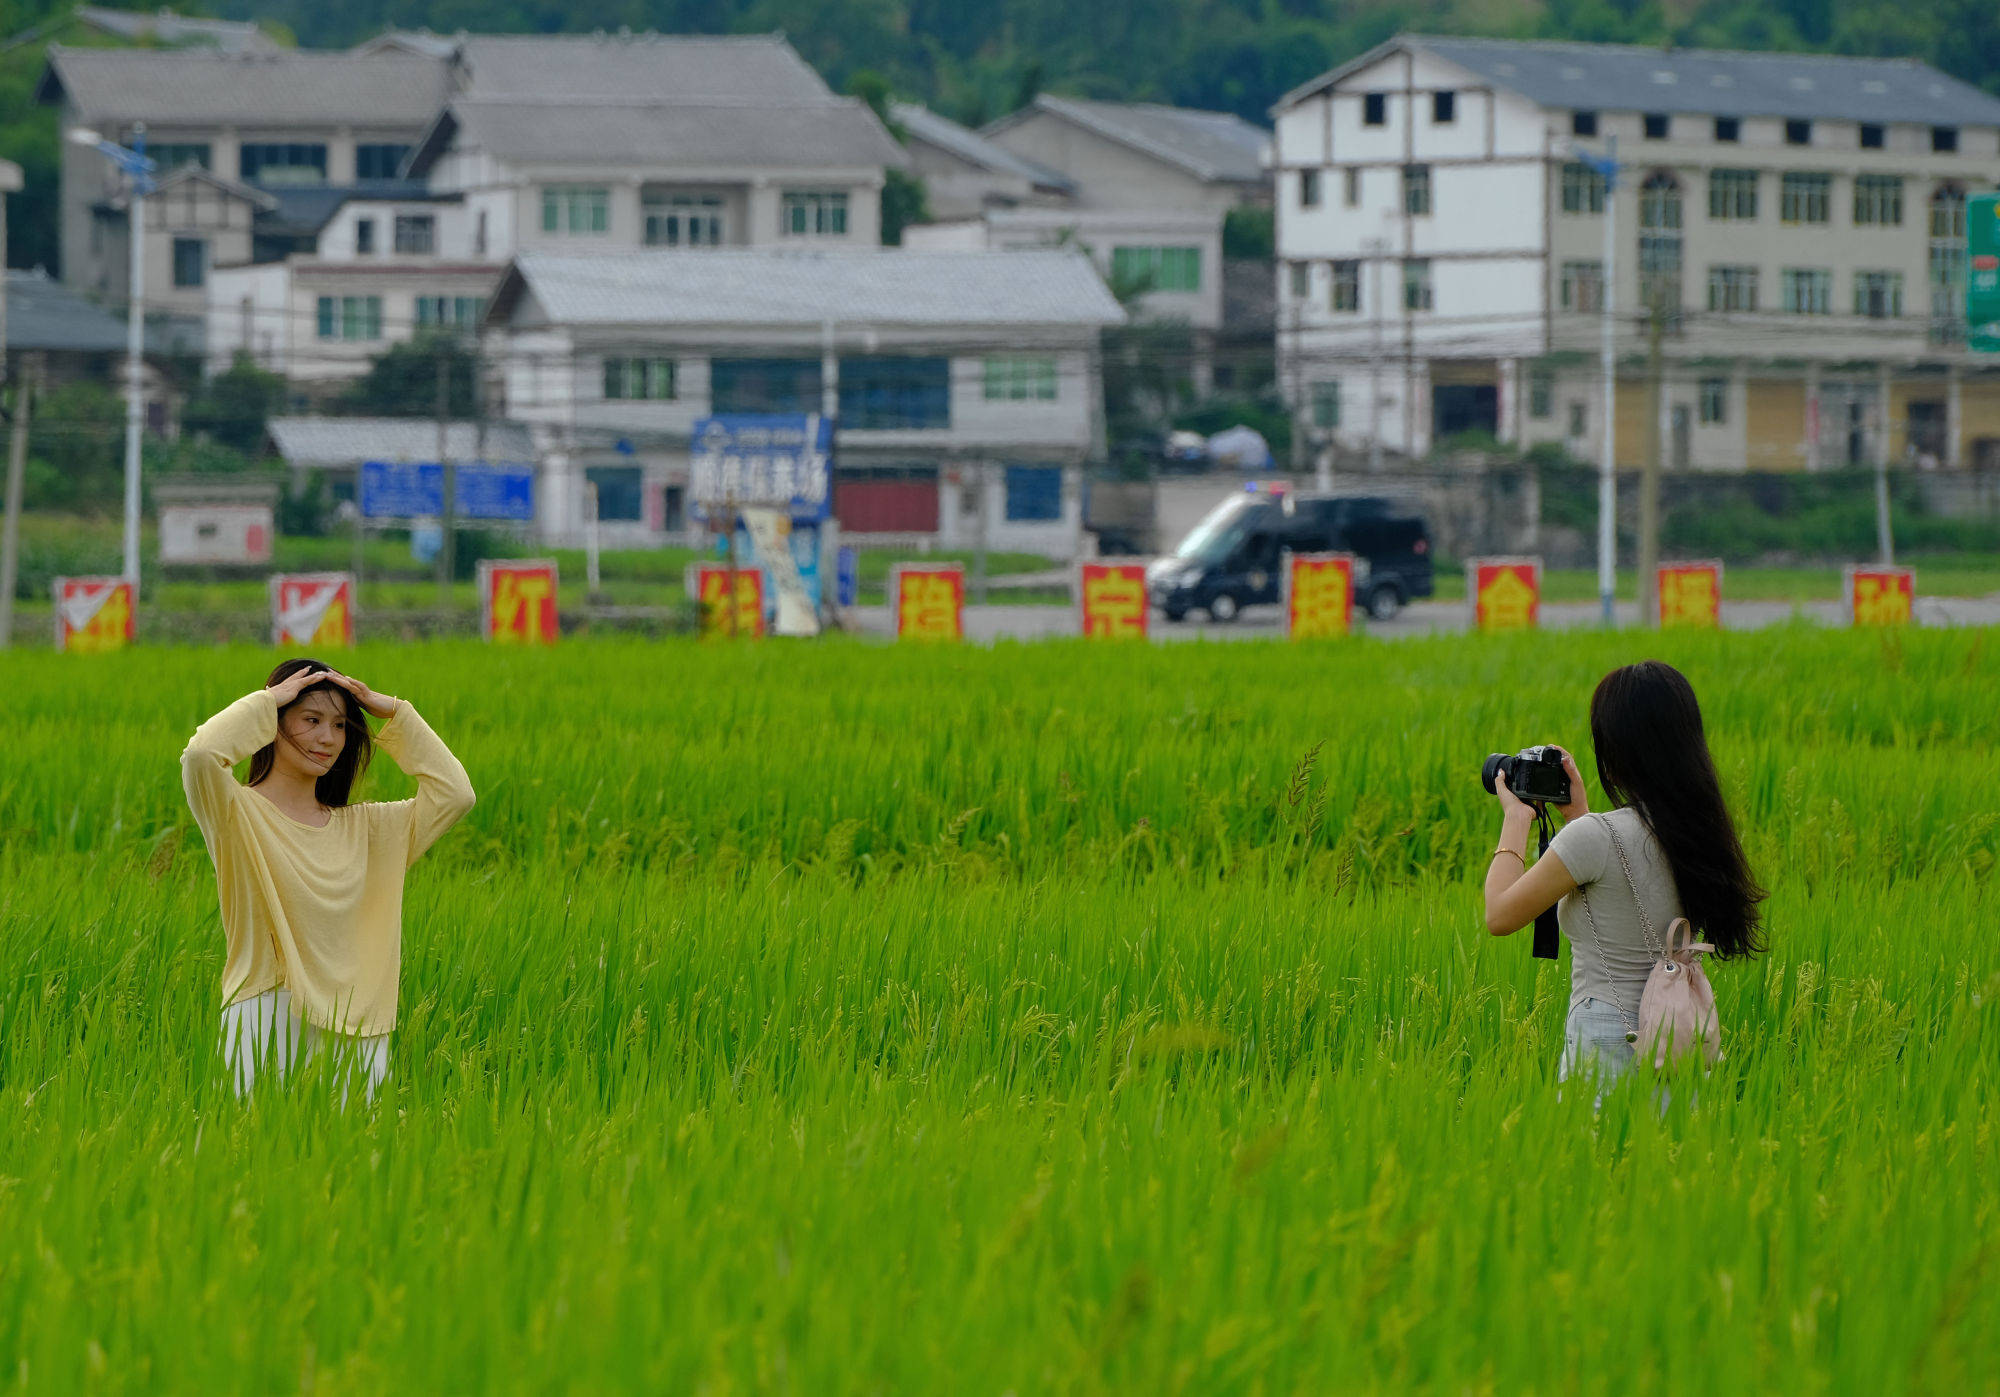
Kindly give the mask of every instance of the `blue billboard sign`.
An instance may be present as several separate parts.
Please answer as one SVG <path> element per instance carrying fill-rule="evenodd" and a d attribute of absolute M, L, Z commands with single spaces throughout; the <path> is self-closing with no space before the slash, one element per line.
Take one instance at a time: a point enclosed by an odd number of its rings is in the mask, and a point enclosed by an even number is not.
<path fill-rule="evenodd" d="M 819 414 L 727 414 L 698 419 L 690 441 L 691 495 L 700 505 L 787 507 L 798 522 L 828 518 L 831 506 L 833 423 Z"/>
<path fill-rule="evenodd" d="M 436 463 L 363 462 L 360 477 L 360 507 L 363 517 L 371 519 L 437 518 L 443 514 L 443 467 Z M 467 464 L 455 466 L 456 515 L 461 519 L 532 522 L 534 518 L 534 469 L 530 464 Z"/>

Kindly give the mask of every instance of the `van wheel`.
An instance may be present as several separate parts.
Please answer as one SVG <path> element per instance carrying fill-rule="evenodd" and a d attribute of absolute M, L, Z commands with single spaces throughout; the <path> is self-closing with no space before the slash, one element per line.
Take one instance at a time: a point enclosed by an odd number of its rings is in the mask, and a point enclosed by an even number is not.
<path fill-rule="evenodd" d="M 1168 606 L 1162 609 L 1166 620 L 1172 623 L 1181 623 L 1186 617 L 1188 609 L 1184 606 Z"/>
<path fill-rule="evenodd" d="M 1230 623 L 1238 617 L 1240 608 L 1233 595 L 1225 592 L 1218 595 L 1210 601 L 1207 609 L 1212 620 L 1219 623 Z"/>
<path fill-rule="evenodd" d="M 1367 607 L 1370 617 L 1377 621 L 1386 622 L 1393 619 L 1401 608 L 1402 600 L 1397 588 L 1389 584 L 1374 587 L 1369 594 Z"/>

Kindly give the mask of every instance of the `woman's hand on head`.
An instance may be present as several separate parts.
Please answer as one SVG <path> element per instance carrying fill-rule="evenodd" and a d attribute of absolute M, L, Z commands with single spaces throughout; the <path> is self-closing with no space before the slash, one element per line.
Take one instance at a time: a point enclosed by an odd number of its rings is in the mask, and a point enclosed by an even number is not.
<path fill-rule="evenodd" d="M 1569 751 L 1558 748 L 1562 755 L 1563 767 L 1569 779 L 1572 796 L 1570 803 L 1553 807 L 1566 823 L 1588 813 L 1587 793 L 1584 782 Z"/>
<path fill-rule="evenodd" d="M 281 709 L 294 701 L 304 689 L 329 678 L 331 671 L 302 669 L 273 684 L 269 685 L 268 689 Z"/>
<path fill-rule="evenodd" d="M 393 715 L 400 701 L 394 697 L 378 693 L 359 679 L 336 672 L 328 671 L 323 677 L 352 694 L 367 712 L 373 716 L 385 719 Z"/>

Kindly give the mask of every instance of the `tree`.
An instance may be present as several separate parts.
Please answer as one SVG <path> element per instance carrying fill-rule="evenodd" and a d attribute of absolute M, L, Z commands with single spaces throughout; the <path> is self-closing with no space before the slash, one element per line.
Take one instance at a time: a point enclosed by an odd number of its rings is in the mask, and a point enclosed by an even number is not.
<path fill-rule="evenodd" d="M 885 181 L 881 194 L 881 242 L 885 245 L 900 245 L 904 229 L 909 225 L 928 222 L 931 216 L 928 208 L 927 189 L 920 177 L 890 166 L 886 171 Z"/>
<path fill-rule="evenodd" d="M 230 368 L 205 382 L 190 399 L 182 414 L 183 430 L 252 457 L 263 449 L 269 417 L 284 405 L 287 388 L 283 377 L 258 368 L 247 354 L 239 351 Z"/>
<path fill-rule="evenodd" d="M 37 395 L 33 419 L 30 458 L 24 484 L 25 508 L 94 513 L 116 509 L 122 500 L 124 478 L 122 448 L 125 411 L 121 396 L 97 382 L 79 380 Z"/>
<path fill-rule="evenodd" d="M 444 360 L 448 377 L 447 416 L 467 419 L 477 414 L 476 357 L 471 348 L 449 333 L 433 332 L 393 346 L 373 359 L 369 372 L 350 387 L 340 400 L 341 409 L 356 416 L 431 417 L 437 412 L 439 361 Z"/>
<path fill-rule="evenodd" d="M 1225 216 L 1223 227 L 1223 254 L 1225 258 L 1269 260 L 1275 256 L 1275 211 L 1268 207 L 1244 205 L 1230 209 Z"/>

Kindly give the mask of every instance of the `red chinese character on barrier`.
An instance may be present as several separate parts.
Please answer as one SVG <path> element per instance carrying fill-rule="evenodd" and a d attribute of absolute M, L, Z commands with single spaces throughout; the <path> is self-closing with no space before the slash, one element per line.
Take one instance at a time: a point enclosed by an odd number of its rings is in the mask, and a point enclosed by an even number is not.
<path fill-rule="evenodd" d="M 1854 626 L 1897 626 L 1909 624 L 1913 619 L 1914 595 L 1914 571 L 1906 568 L 1877 567 L 1873 568 L 1848 568 L 1847 573 L 1847 598 L 1851 622 Z"/>
<path fill-rule="evenodd" d="M 1717 629 L 1721 627 L 1722 564 L 1718 561 L 1668 564 L 1660 566 L 1656 574 L 1658 622 L 1662 628 L 1702 628 Z"/>
<path fill-rule="evenodd" d="M 735 606 L 733 616 L 727 604 L 730 592 L 732 570 L 724 564 L 697 564 L 695 589 L 699 607 L 699 633 L 704 639 L 731 636 L 754 638 L 764 636 L 763 574 L 757 567 L 734 569 L 734 590 Z"/>
<path fill-rule="evenodd" d="M 281 648 L 299 647 L 313 650 L 350 647 L 354 644 L 354 582 L 351 573 L 277 574 L 269 580 L 274 645 Z"/>
<path fill-rule="evenodd" d="M 507 561 L 482 560 L 479 565 L 479 587 L 482 604 L 483 633 L 491 642 L 504 644 L 553 645 L 559 634 L 557 611 L 558 583 L 557 564 L 552 560 Z"/>
<path fill-rule="evenodd" d="M 954 565 L 933 567 L 899 566 L 892 570 L 890 595 L 894 613 L 897 638 L 917 640 L 959 640 L 963 638 L 963 612 L 964 584 L 962 568 Z"/>
<path fill-rule="evenodd" d="M 1347 554 L 1292 554 L 1288 575 L 1287 630 L 1292 639 L 1337 638 L 1350 635 L 1354 585 L 1354 559 Z"/>
<path fill-rule="evenodd" d="M 133 585 L 121 578 L 106 577 L 58 578 L 54 580 L 55 620 L 55 642 L 57 650 L 81 653 L 96 653 L 122 648 L 134 639 L 135 607 Z"/>
<path fill-rule="evenodd" d="M 1082 633 L 1087 637 L 1103 639 L 1145 639 L 1148 631 L 1148 608 L 1144 567 L 1139 565 L 1086 563 L 1081 565 L 1078 590 Z"/>
<path fill-rule="evenodd" d="M 1474 559 L 1468 569 L 1476 628 L 1483 631 L 1536 628 L 1539 620 L 1541 562 L 1539 558 L 1513 558 L 1509 559 Z"/>

